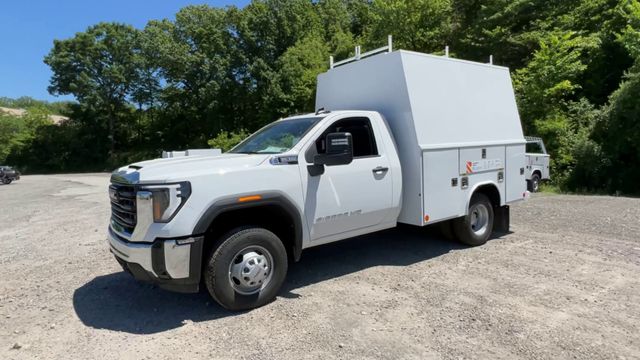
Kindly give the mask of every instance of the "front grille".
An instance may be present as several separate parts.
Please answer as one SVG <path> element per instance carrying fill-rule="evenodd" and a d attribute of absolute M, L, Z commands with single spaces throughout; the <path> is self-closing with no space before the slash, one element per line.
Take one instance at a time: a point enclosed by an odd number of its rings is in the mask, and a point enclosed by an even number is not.
<path fill-rule="evenodd" d="M 130 234 L 132 234 L 137 222 L 136 201 L 136 191 L 134 186 L 118 184 L 111 184 L 109 188 L 109 195 L 111 203 L 111 220 L 116 230 L 123 230 Z"/>

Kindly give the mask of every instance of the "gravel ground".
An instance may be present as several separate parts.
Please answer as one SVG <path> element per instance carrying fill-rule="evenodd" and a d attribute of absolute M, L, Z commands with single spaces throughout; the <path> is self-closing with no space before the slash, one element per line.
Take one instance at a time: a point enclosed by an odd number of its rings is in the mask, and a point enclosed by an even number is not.
<path fill-rule="evenodd" d="M 0 186 L 0 359 L 102 359 L 249 358 L 275 359 L 326 358 L 396 358 L 411 359 L 440 358 L 640 358 L 640 199 L 587 196 L 535 195 L 530 201 L 512 207 L 512 233 L 492 240 L 483 247 L 467 248 L 446 240 L 433 230 L 404 227 L 304 251 L 302 261 L 292 266 L 283 290 L 276 301 L 259 309 L 242 313 L 227 313 L 205 294 L 174 294 L 137 282 L 122 272 L 108 251 L 105 235 L 109 214 L 106 174 L 27 176 L 9 186 Z"/>

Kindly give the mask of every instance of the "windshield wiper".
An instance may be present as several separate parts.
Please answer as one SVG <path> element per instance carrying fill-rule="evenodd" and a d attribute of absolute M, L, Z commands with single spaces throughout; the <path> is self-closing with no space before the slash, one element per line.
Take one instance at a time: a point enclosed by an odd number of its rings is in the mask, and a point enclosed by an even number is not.
<path fill-rule="evenodd" d="M 277 154 L 281 152 L 271 152 L 253 151 L 236 151 L 238 152 L 233 152 L 231 153 L 242 154 Z"/>

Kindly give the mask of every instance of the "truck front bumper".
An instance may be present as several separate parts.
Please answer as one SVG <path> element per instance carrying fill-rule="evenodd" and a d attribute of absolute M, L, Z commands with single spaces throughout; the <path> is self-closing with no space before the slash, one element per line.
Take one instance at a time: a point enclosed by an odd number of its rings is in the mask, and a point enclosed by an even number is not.
<path fill-rule="evenodd" d="M 157 239 L 152 243 L 130 242 L 118 235 L 109 227 L 108 238 L 111 252 L 116 256 L 118 262 L 138 280 L 153 283 L 164 289 L 179 292 L 198 292 L 200 283 L 203 245 L 204 237 L 197 236 L 175 239 Z"/>

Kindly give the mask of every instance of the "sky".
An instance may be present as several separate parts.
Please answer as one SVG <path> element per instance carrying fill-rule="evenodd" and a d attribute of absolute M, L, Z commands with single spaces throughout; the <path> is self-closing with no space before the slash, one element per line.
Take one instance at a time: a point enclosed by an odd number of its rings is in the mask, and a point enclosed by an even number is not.
<path fill-rule="evenodd" d="M 3 0 L 0 4 L 0 97 L 12 97 L 28 96 L 41 100 L 53 101 L 74 99 L 70 96 L 55 97 L 49 94 L 47 88 L 51 74 L 49 67 L 43 63 L 43 57 L 52 49 L 54 39 L 65 39 L 85 30 L 90 26 L 99 22 L 117 22 L 126 23 L 142 29 L 149 20 L 166 18 L 173 19 L 176 12 L 184 6 L 195 4 L 206 4 L 219 7 L 230 5 L 241 7 L 247 4 L 249 0 L 108 0 Z"/>

